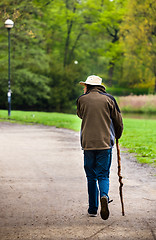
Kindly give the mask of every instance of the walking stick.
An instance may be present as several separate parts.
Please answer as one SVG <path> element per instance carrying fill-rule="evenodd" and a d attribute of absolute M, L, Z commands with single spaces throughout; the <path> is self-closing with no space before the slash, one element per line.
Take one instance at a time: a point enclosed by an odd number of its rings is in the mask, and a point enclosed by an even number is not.
<path fill-rule="evenodd" d="M 123 217 L 125 215 L 124 210 L 123 196 L 122 189 L 123 185 L 121 173 L 121 163 L 120 150 L 119 146 L 118 139 L 116 139 L 116 143 L 117 153 L 118 169 L 118 174 L 120 186 L 119 187 L 120 199 L 121 201 L 122 213 Z"/>

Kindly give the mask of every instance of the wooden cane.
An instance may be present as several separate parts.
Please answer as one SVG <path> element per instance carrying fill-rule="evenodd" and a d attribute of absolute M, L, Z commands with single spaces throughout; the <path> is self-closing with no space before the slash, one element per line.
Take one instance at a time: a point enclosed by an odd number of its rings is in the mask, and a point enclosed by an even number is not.
<path fill-rule="evenodd" d="M 123 196 L 122 189 L 123 185 L 121 173 L 121 162 L 120 151 L 118 139 L 116 139 L 116 143 L 117 153 L 118 169 L 118 174 L 120 186 L 119 187 L 120 200 L 121 200 L 122 213 L 123 217 L 125 215 L 124 210 Z"/>

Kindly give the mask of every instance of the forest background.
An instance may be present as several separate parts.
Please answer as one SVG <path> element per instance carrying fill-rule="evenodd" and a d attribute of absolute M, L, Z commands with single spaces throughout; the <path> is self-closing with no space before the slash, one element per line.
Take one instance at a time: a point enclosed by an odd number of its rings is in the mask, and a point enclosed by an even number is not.
<path fill-rule="evenodd" d="M 107 92 L 116 96 L 121 96 L 133 94 L 156 94 L 156 0 L 52 0 L 1 0 L 0 5 L 0 109 L 7 109 L 8 67 L 8 33 L 4 26 L 5 20 L 9 18 L 14 21 L 14 26 L 11 30 L 11 77 L 12 105 L 13 109 L 45 111 L 52 111 L 74 113 L 76 100 L 78 96 L 82 94 L 82 88 L 78 83 L 85 80 L 88 75 L 96 74 L 103 78 L 103 82 Z"/>

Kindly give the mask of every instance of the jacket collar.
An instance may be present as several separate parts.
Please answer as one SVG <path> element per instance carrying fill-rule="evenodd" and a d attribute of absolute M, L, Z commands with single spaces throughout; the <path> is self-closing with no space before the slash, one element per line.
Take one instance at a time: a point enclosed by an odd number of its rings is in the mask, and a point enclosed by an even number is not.
<path fill-rule="evenodd" d="M 106 93 L 105 88 L 106 87 L 100 86 L 96 86 L 94 87 L 87 92 L 87 93 L 92 92 L 99 92 Z"/>

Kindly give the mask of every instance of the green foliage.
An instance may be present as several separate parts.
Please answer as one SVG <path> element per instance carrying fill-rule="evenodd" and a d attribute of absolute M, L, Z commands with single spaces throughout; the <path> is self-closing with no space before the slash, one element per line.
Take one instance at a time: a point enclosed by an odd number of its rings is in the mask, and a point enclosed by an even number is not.
<path fill-rule="evenodd" d="M 109 94 L 117 96 L 125 96 L 135 94 L 135 95 L 139 95 L 148 94 L 149 92 L 148 88 L 131 88 L 115 87 L 106 87 L 106 90 Z"/>
<path fill-rule="evenodd" d="M 135 94 L 141 94 L 149 92 L 153 92 L 156 87 L 155 52 L 156 47 L 155 30 L 156 23 L 155 14 L 155 3 L 151 0 L 138 1 L 132 0 L 117 0 L 113 1 L 91 0 L 58 0 L 49 1 L 41 0 L 20 0 L 16 1 L 10 0 L 1 0 L 0 5 L 0 47 L 1 51 L 0 58 L 0 108 L 6 109 L 7 105 L 7 87 L 8 55 L 7 32 L 4 26 L 4 22 L 7 18 L 11 18 L 15 24 L 11 32 L 11 77 L 12 101 L 13 109 L 56 111 L 75 113 L 75 102 L 77 98 L 82 92 L 82 88 L 78 86 L 79 81 L 86 79 L 88 75 L 97 74 L 103 78 L 104 85 L 109 86 L 108 91 L 113 94 L 118 95 L 120 94 L 125 95 L 131 92 Z M 75 60 L 79 63 L 75 64 Z"/>
<path fill-rule="evenodd" d="M 49 85 L 51 89 L 49 102 L 50 108 L 49 110 L 57 111 L 58 112 L 62 112 L 75 113 L 76 111 L 76 101 L 77 97 L 81 94 L 81 88 L 82 87 L 78 86 L 79 78 L 79 71 L 78 73 L 79 66 L 75 65 L 76 64 L 72 64 L 63 69 L 59 68 L 55 67 L 55 68 L 51 70 L 51 74 L 54 78 L 50 81 Z"/>
<path fill-rule="evenodd" d="M 13 108 L 16 109 L 22 108 L 25 109 L 36 109 L 34 108 L 43 109 L 47 106 L 50 89 L 48 85 L 49 80 L 48 76 L 49 68 L 49 57 L 46 55 L 44 41 L 45 41 L 44 36 L 41 30 L 42 26 L 43 27 L 37 16 L 41 14 L 41 12 L 34 5 L 32 1 L 18 1 L 18 3 L 14 3 L 13 1 L 1 1 L 2 8 L 1 15 L 1 25 L 5 20 L 6 18 L 10 18 L 14 21 L 15 25 L 11 31 L 11 79 L 12 98 Z M 2 85 L 3 89 L 7 94 L 7 80 L 6 82 L 7 67 L 2 67 L 7 65 L 7 50 L 6 45 L 7 37 L 6 37 L 7 31 L 4 27 L 1 26 L 1 33 L 3 36 L 0 40 L 0 44 L 4 46 L 2 49 L 1 63 L 1 67 L 0 86 Z M 0 107 L 3 108 L 6 106 L 6 98 L 4 98 L 4 94 L 2 91 L 3 97 L 0 103 Z"/>
<path fill-rule="evenodd" d="M 13 94 L 12 97 L 13 106 L 16 106 L 17 109 L 21 107 L 22 106 L 26 106 L 23 108 L 28 109 L 33 109 L 37 107 L 40 109 L 44 109 L 46 106 L 48 102 L 49 98 L 50 90 L 47 84 L 45 84 L 49 82 L 49 79 L 42 75 L 37 74 L 32 72 L 28 69 L 18 69 L 14 75 L 15 79 L 15 86 L 12 87 Z"/>
<path fill-rule="evenodd" d="M 123 37 L 121 43 L 123 47 L 124 51 L 124 57 L 125 55 L 124 61 L 123 84 L 127 86 L 131 86 L 146 87 L 156 92 L 156 70 L 155 66 L 156 58 L 156 30 L 155 32 L 156 26 L 156 2 L 152 0 L 142 0 L 144 1 L 129 0 L 127 6 L 127 11 L 125 15 L 125 19 L 121 26 L 121 33 Z"/>

